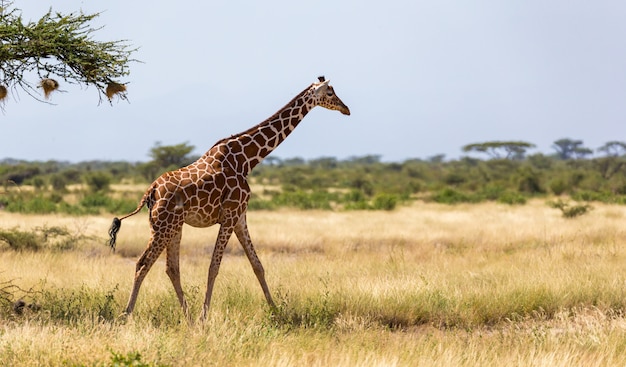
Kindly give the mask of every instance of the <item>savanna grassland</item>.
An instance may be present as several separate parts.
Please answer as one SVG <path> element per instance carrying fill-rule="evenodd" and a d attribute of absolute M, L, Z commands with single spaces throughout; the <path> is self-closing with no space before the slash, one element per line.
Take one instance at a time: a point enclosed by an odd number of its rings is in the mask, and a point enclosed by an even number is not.
<path fill-rule="evenodd" d="M 136 260 L 146 244 L 149 230 L 145 212 L 125 221 L 118 238 L 118 251 L 113 253 L 104 245 L 111 216 L 24 215 L 0 211 L 0 227 L 22 229 L 61 226 L 76 234 L 78 245 L 18 251 L 0 245 L 0 281 L 15 300 L 22 297 L 28 306 L 18 315 L 6 301 L 0 314 L 0 366 L 98 366 L 121 365 L 171 366 L 539 366 L 626 366 L 626 206 L 594 203 L 593 211 L 570 220 L 538 198 L 520 206 L 492 203 L 447 205 L 418 202 L 389 211 L 303 211 L 287 209 L 249 212 L 249 226 L 279 310 L 271 314 L 251 268 L 236 239 L 232 240 L 218 276 L 208 321 L 197 322 L 204 294 L 208 267 L 217 229 L 184 228 L 181 264 L 182 280 L 195 322 L 187 324 L 165 272 L 164 260 L 157 262 L 143 284 L 134 315 L 129 320 L 119 317 L 129 295 Z"/>

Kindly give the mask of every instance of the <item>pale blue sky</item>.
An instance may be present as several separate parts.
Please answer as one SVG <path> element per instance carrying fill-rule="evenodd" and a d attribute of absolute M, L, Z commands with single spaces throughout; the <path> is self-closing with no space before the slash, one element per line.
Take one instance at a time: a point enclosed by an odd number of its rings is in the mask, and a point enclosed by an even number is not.
<path fill-rule="evenodd" d="M 218 139 L 242 131 L 268 117 L 321 75 L 325 75 L 352 113 L 351 117 L 317 107 L 272 155 L 281 158 L 347 157 L 378 154 L 387 162 L 445 154 L 449 158 L 460 157 L 462 145 L 492 140 L 524 140 L 538 145 L 534 152 L 552 153 L 551 144 L 561 138 L 583 139 L 586 147 L 594 149 L 611 140 L 626 141 L 626 3 L 622 0 L 522 0 L 340 1 L 336 0 L 298 1 L 81 1 L 14 1 L 14 6 L 23 10 L 24 19 L 38 19 L 54 3 L 53 10 L 67 12 L 81 9 L 86 13 L 103 12 L 93 25 L 106 26 L 95 35 L 99 40 L 126 39 L 140 50 L 133 56 L 145 62 L 134 64 L 127 79 L 130 103 L 99 104 L 96 89 L 63 84 L 60 88 L 68 92 L 52 95 L 54 106 L 38 103 L 24 93 L 7 101 L 0 117 L 0 156 L 31 160 L 115 160 L 146 161 L 149 149 L 158 141 L 166 145 L 189 142 L 200 155 Z"/>

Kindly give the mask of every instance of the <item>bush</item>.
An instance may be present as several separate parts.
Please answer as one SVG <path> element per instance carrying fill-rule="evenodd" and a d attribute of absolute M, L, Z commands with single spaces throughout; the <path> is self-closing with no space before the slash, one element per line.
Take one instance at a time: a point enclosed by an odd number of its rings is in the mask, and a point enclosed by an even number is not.
<path fill-rule="evenodd" d="M 126 213 L 131 212 L 136 209 L 138 204 L 137 200 L 133 199 L 111 199 L 109 203 L 105 208 L 109 213 Z"/>
<path fill-rule="evenodd" d="M 57 206 L 54 202 L 40 194 L 32 197 L 22 196 L 11 196 L 7 201 L 6 207 L 5 209 L 10 212 L 28 213 L 37 214 L 46 214 L 55 213 L 57 210 Z"/>
<path fill-rule="evenodd" d="M 559 209 L 562 213 L 564 218 L 572 218 L 580 216 L 586 213 L 593 208 L 588 204 L 582 204 L 584 205 L 579 204 L 571 205 L 559 199 L 559 200 L 548 202 L 548 205 L 553 208 Z"/>
<path fill-rule="evenodd" d="M 110 213 L 123 213 L 132 211 L 136 209 L 137 203 L 135 200 L 125 199 L 116 199 L 108 196 L 102 192 L 95 192 L 84 196 L 79 203 L 79 205 L 86 209 L 81 212 L 92 214 L 98 214 L 102 208 L 103 209 Z"/>
<path fill-rule="evenodd" d="M 30 231 L 22 231 L 17 228 L 6 230 L 0 230 L 0 243 L 3 242 L 7 244 L 9 248 L 15 251 L 38 251 L 47 248 L 53 250 L 68 250 L 72 249 L 80 242 L 89 238 L 80 233 L 70 233 L 66 227 L 53 226 L 51 227 L 44 226 L 42 227 L 36 227 Z"/>
<path fill-rule="evenodd" d="M 311 194 L 300 190 L 296 191 L 284 191 L 280 193 L 272 198 L 272 203 L 277 206 L 295 207 L 295 208 L 307 210 L 314 209 L 323 209 L 327 210 L 331 209 L 331 201 L 337 197 L 325 191 L 313 191 Z"/>
<path fill-rule="evenodd" d="M 249 202 L 248 205 L 248 209 L 251 210 L 274 210 L 277 208 L 273 201 L 256 198 L 252 197 Z"/>
<path fill-rule="evenodd" d="M 431 195 L 430 199 L 438 203 L 451 204 L 455 204 L 465 202 L 472 202 L 477 200 L 466 194 L 451 188 L 445 188 Z"/>
<path fill-rule="evenodd" d="M 106 207 L 111 203 L 112 199 L 103 193 L 101 192 L 95 192 L 84 196 L 80 201 L 80 205 L 81 205 L 87 208 L 98 207 Z"/>
<path fill-rule="evenodd" d="M 67 191 L 66 187 L 67 183 L 67 180 L 64 175 L 59 174 L 55 174 L 51 176 L 49 180 L 53 190 L 59 192 L 63 192 Z"/>
<path fill-rule="evenodd" d="M 11 230 L 0 230 L 0 241 L 8 244 L 9 248 L 16 251 L 38 251 L 41 247 L 41 238 L 36 233 L 19 231 L 19 230 L 15 228 Z"/>
<path fill-rule="evenodd" d="M 359 201 L 357 202 L 350 202 L 344 205 L 344 209 L 347 210 L 367 210 L 371 209 L 371 207 L 367 201 Z"/>
<path fill-rule="evenodd" d="M 91 192 L 105 192 L 109 190 L 111 181 L 112 179 L 110 174 L 102 172 L 93 172 L 84 176 L 85 182 L 89 188 Z"/>
<path fill-rule="evenodd" d="M 570 187 L 569 186 L 564 179 L 560 178 L 558 178 L 551 181 L 550 180 L 549 187 L 551 192 L 555 195 L 559 196 L 566 192 Z"/>
<path fill-rule="evenodd" d="M 539 173 L 529 167 L 522 167 L 518 172 L 515 178 L 517 185 L 517 191 L 526 193 L 533 194 L 543 193 L 544 191 L 541 185 L 541 178 Z"/>
<path fill-rule="evenodd" d="M 512 205 L 522 205 L 526 203 L 526 198 L 521 194 L 516 192 L 510 191 L 505 191 L 497 198 L 497 202 Z"/>
<path fill-rule="evenodd" d="M 344 194 L 341 201 L 344 203 L 344 209 L 349 210 L 361 210 L 370 209 L 369 204 L 366 196 L 362 190 L 356 189 L 351 189 L 348 193 Z"/>
<path fill-rule="evenodd" d="M 506 189 L 504 186 L 497 184 L 486 184 L 481 190 L 479 194 L 485 199 L 488 200 L 497 200 L 505 193 Z"/>
<path fill-rule="evenodd" d="M 56 289 L 42 290 L 40 298 L 36 302 L 41 305 L 43 312 L 53 320 L 69 323 L 73 323 L 85 318 L 90 318 L 95 322 L 110 321 L 114 321 L 119 312 L 119 306 L 115 301 L 114 294 L 117 290 L 117 285 L 113 290 L 106 292 L 87 288 L 86 286 L 82 286 L 79 290 Z"/>
<path fill-rule="evenodd" d="M 38 191 L 45 190 L 46 188 L 46 182 L 41 177 L 37 176 L 31 180 L 31 183 L 36 190 Z"/>
<path fill-rule="evenodd" d="M 156 364 L 152 363 L 148 363 L 141 361 L 141 357 L 140 353 L 136 352 L 130 352 L 123 356 L 121 353 L 110 352 L 112 353 L 111 360 L 111 364 L 104 364 L 101 366 L 106 367 L 110 366 L 113 367 L 166 367 L 166 365 Z"/>
<path fill-rule="evenodd" d="M 388 194 L 382 193 L 378 194 L 373 198 L 372 209 L 377 210 L 385 210 L 389 211 L 394 210 L 398 202 L 398 197 L 393 194 Z"/>

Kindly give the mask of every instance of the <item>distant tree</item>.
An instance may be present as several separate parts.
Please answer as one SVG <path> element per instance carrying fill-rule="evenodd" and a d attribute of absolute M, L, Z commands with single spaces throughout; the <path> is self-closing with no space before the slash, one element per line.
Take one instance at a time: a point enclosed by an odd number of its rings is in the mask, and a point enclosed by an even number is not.
<path fill-rule="evenodd" d="M 276 166 L 281 164 L 282 162 L 282 160 L 280 158 L 272 156 L 269 156 L 264 159 L 263 163 L 270 166 Z"/>
<path fill-rule="evenodd" d="M 175 145 L 163 146 L 160 142 L 156 142 L 153 148 L 151 148 L 149 155 L 156 166 L 164 168 L 179 168 L 191 163 L 193 160 L 189 154 L 196 148 L 193 146 L 188 144 L 187 142 Z"/>
<path fill-rule="evenodd" d="M 184 143 L 168 146 L 163 146 L 160 142 L 156 142 L 150 150 L 149 155 L 152 159 L 151 161 L 140 165 L 138 168 L 142 175 L 150 182 L 164 172 L 176 169 L 187 165 L 196 160 L 190 154 L 196 147 Z"/>
<path fill-rule="evenodd" d="M 606 156 L 594 160 L 594 167 L 599 171 L 603 178 L 607 179 L 607 180 L 619 173 L 623 175 L 626 168 L 626 160 L 620 157 L 626 156 L 626 143 L 618 141 L 610 141 L 596 150 L 606 153 Z"/>
<path fill-rule="evenodd" d="M 433 163 L 440 163 L 444 162 L 446 155 L 444 154 L 436 154 L 438 155 L 434 155 L 427 158 L 427 161 Z"/>
<path fill-rule="evenodd" d="M 500 159 L 504 157 L 506 159 L 513 159 L 518 160 L 523 159 L 527 149 L 535 147 L 535 145 L 531 143 L 520 141 L 492 141 L 488 142 L 469 144 L 461 148 L 465 152 L 474 152 L 485 153 L 495 159 Z"/>
<path fill-rule="evenodd" d="M 290 158 L 283 160 L 283 165 L 288 166 L 295 166 L 304 165 L 307 163 L 306 162 L 303 158 L 299 157 L 293 157 L 295 158 Z"/>
<path fill-rule="evenodd" d="M 588 156 L 593 154 L 593 150 L 583 147 L 579 147 L 575 149 L 574 153 L 576 158 L 579 159 L 583 159 L 587 157 Z"/>
<path fill-rule="evenodd" d="M 309 165 L 312 167 L 316 168 L 329 169 L 336 168 L 338 163 L 336 158 L 334 157 L 321 157 L 319 158 L 313 159 L 309 161 Z"/>
<path fill-rule="evenodd" d="M 596 168 L 603 178 L 608 180 L 609 179 L 618 173 L 622 172 L 622 175 L 626 176 L 626 160 L 613 156 L 608 156 L 599 158 L 593 160 L 593 167 Z"/>
<path fill-rule="evenodd" d="M 348 159 L 351 163 L 363 164 L 367 165 L 371 164 L 380 163 L 381 159 L 381 155 L 367 155 L 363 156 L 353 156 Z"/>
<path fill-rule="evenodd" d="M 600 152 L 604 152 L 607 156 L 618 157 L 626 154 L 626 142 L 616 141 L 610 141 L 596 150 Z"/>
<path fill-rule="evenodd" d="M 20 164 L 15 166 L 11 167 L 11 169 L 0 176 L 0 182 L 12 182 L 15 184 L 20 185 L 26 180 L 41 174 L 41 170 L 38 165 L 34 164 Z"/>
<path fill-rule="evenodd" d="M 97 87 L 101 99 L 104 94 L 110 100 L 116 94 L 124 100 L 126 86 L 118 80 L 129 74 L 128 65 L 132 60 L 129 56 L 136 50 L 131 48 L 123 41 L 101 42 L 92 39 L 93 34 L 101 28 L 92 28 L 90 22 L 100 14 L 70 14 L 52 13 L 51 9 L 37 21 L 24 23 L 19 9 L 11 9 L 12 1 L 0 1 L 0 101 L 4 100 L 10 91 L 20 88 L 32 97 L 41 101 L 36 88 L 42 88 L 45 99 L 52 92 L 59 88 L 59 83 L 54 77 L 65 82 Z M 28 79 L 31 73 L 35 73 L 40 81 L 34 82 Z"/>
<path fill-rule="evenodd" d="M 554 142 L 552 146 L 556 151 L 557 155 L 560 159 L 565 160 L 576 158 L 582 158 L 593 153 L 591 149 L 583 147 L 583 140 L 573 140 L 568 138 L 564 138 L 558 140 Z"/>

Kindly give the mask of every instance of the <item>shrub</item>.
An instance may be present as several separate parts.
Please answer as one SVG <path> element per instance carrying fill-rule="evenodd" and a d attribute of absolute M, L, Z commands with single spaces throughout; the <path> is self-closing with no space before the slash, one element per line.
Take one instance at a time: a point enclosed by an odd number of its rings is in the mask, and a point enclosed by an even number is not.
<path fill-rule="evenodd" d="M 344 202 L 363 202 L 367 200 L 367 198 L 363 191 L 357 189 L 353 189 L 348 192 L 348 193 L 344 194 L 343 199 Z"/>
<path fill-rule="evenodd" d="M 99 213 L 99 208 L 86 208 L 80 205 L 71 205 L 65 202 L 60 202 L 57 208 L 59 213 L 74 215 L 85 215 L 92 214 L 94 215 Z"/>
<path fill-rule="evenodd" d="M 361 192 L 368 196 L 373 195 L 374 191 L 374 185 L 371 180 L 363 175 L 359 175 L 354 178 L 349 182 L 348 186 Z"/>
<path fill-rule="evenodd" d="M 31 180 L 31 182 L 35 189 L 39 191 L 42 190 L 46 189 L 46 182 L 41 177 L 37 176 Z"/>
<path fill-rule="evenodd" d="M 585 190 L 580 190 L 572 193 L 571 198 L 577 201 L 585 201 L 587 202 L 592 201 L 596 201 L 608 203 L 612 202 L 614 197 L 611 193 L 607 192 L 601 192 Z"/>
<path fill-rule="evenodd" d="M 102 192 L 95 192 L 84 196 L 80 201 L 80 205 L 81 205 L 87 208 L 94 207 L 104 207 L 110 204 L 110 202 L 113 200 Z"/>
<path fill-rule="evenodd" d="M 111 199 L 105 207 L 106 210 L 110 213 L 127 213 L 132 211 L 136 209 L 138 202 L 134 199 Z"/>
<path fill-rule="evenodd" d="M 444 183 L 448 185 L 452 185 L 453 186 L 462 184 L 466 182 L 467 181 L 467 177 L 457 172 L 449 172 L 443 179 Z"/>
<path fill-rule="evenodd" d="M 517 187 L 518 191 L 531 194 L 543 193 L 544 191 L 541 185 L 541 179 L 540 175 L 536 171 L 529 167 L 522 167 L 518 172 L 515 178 L 517 183 Z"/>
<path fill-rule="evenodd" d="M 276 206 L 274 202 L 270 200 L 266 200 L 252 197 L 249 202 L 248 205 L 248 209 L 251 210 L 275 210 Z"/>
<path fill-rule="evenodd" d="M 57 207 L 54 202 L 40 194 L 32 197 L 24 196 L 23 195 L 10 197 L 7 201 L 6 210 L 10 212 L 28 213 L 39 214 L 48 214 L 57 212 Z"/>
<path fill-rule="evenodd" d="M 560 178 L 558 178 L 551 181 L 550 180 L 549 187 L 551 192 L 555 195 L 559 196 L 566 192 L 568 190 L 569 186 L 564 179 Z"/>
<path fill-rule="evenodd" d="M 166 367 L 166 365 L 150 363 L 143 362 L 141 359 L 141 356 L 139 352 L 130 352 L 125 355 L 111 351 L 111 355 L 112 353 L 110 364 L 102 364 L 101 367 L 153 367 Z"/>
<path fill-rule="evenodd" d="M 479 194 L 485 199 L 488 200 L 498 200 L 503 194 L 506 190 L 502 185 L 496 184 L 487 184 L 481 189 Z"/>
<path fill-rule="evenodd" d="M 99 214 L 100 209 L 104 209 L 108 212 L 113 213 L 120 213 L 129 212 L 136 209 L 137 204 L 136 200 L 126 199 L 116 199 L 109 196 L 102 192 L 95 192 L 84 196 L 79 203 L 85 210 L 78 210 L 78 212 L 93 214 Z"/>
<path fill-rule="evenodd" d="M 393 194 L 388 194 L 382 193 L 378 194 L 373 198 L 372 209 L 377 210 L 385 210 L 389 211 L 395 209 L 398 202 L 398 197 Z"/>
<path fill-rule="evenodd" d="M 15 228 L 10 230 L 0 230 L 0 242 L 4 242 L 8 245 L 10 249 L 17 251 L 38 251 L 41 247 L 41 238 L 36 233 L 30 232 L 24 232 Z"/>
<path fill-rule="evenodd" d="M 357 202 L 350 202 L 344 205 L 344 209 L 347 210 L 365 210 L 372 209 L 367 201 L 359 201 Z"/>
<path fill-rule="evenodd" d="M 548 206 L 561 210 L 563 217 L 568 218 L 572 218 L 580 216 L 586 213 L 593 208 L 589 204 L 585 204 L 581 205 L 582 204 L 571 205 L 559 199 L 559 200 L 548 202 Z"/>
<path fill-rule="evenodd" d="M 331 209 L 331 200 L 337 197 L 325 191 L 316 191 L 309 193 L 299 190 L 296 191 L 284 191 L 272 198 L 272 203 L 277 206 L 295 207 L 295 208 L 308 210 L 311 209 Z"/>
<path fill-rule="evenodd" d="M 344 203 L 344 209 L 349 210 L 360 210 L 369 209 L 369 204 L 366 196 L 362 190 L 356 189 L 351 189 L 348 193 L 344 194 L 341 201 Z"/>
<path fill-rule="evenodd" d="M 430 199 L 438 203 L 451 204 L 466 202 L 471 202 L 476 200 L 472 198 L 466 194 L 451 188 L 445 188 L 437 192 L 436 192 L 430 196 Z"/>
<path fill-rule="evenodd" d="M 91 192 L 104 192 L 109 190 L 111 181 L 112 179 L 110 174 L 102 172 L 93 172 L 84 176 L 84 180 Z"/>
<path fill-rule="evenodd" d="M 0 242 L 6 243 L 10 249 L 17 251 L 38 251 L 46 248 L 54 250 L 69 250 L 74 248 L 79 242 L 89 238 L 80 233 L 70 233 L 66 227 L 52 226 L 50 227 L 45 226 L 33 228 L 31 231 L 22 231 L 17 228 L 6 230 L 0 230 Z"/>
<path fill-rule="evenodd" d="M 515 205 L 522 205 L 526 203 L 526 198 L 521 194 L 516 192 L 510 191 L 505 191 L 497 198 L 497 202 L 506 204 Z"/>
<path fill-rule="evenodd" d="M 52 187 L 54 191 L 60 192 L 64 192 L 68 190 L 66 190 L 67 180 L 64 175 L 60 174 L 55 174 L 51 176 L 49 180 Z"/>
<path fill-rule="evenodd" d="M 100 290 L 89 289 L 83 285 L 79 290 L 58 289 L 54 288 L 41 291 L 40 297 L 36 302 L 41 305 L 43 312 L 53 320 L 69 323 L 73 323 L 84 318 L 90 318 L 93 322 L 114 321 L 119 311 L 119 305 L 115 302 L 114 294 L 117 290 L 117 285 L 113 290 L 105 292 Z"/>

